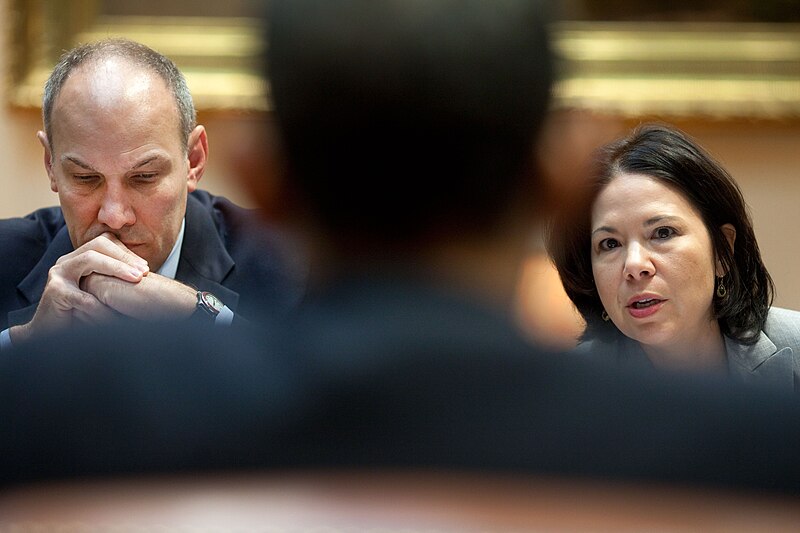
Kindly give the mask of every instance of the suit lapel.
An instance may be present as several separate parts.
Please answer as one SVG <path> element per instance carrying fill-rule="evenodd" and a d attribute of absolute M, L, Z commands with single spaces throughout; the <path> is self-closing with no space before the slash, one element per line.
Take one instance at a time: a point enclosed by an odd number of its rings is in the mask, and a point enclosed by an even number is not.
<path fill-rule="evenodd" d="M 754 345 L 744 345 L 726 337 L 726 345 L 729 367 L 733 374 L 748 380 L 772 385 L 790 390 L 794 389 L 794 356 L 792 347 L 778 348 L 763 331 Z"/>
<path fill-rule="evenodd" d="M 18 291 L 28 303 L 26 307 L 8 312 L 9 325 L 25 324 L 33 317 L 47 282 L 49 271 L 60 257 L 74 250 L 65 225 L 58 231 L 38 263 L 17 286 Z"/>
<path fill-rule="evenodd" d="M 220 298 L 228 307 L 235 311 L 238 304 L 239 294 L 221 284 L 234 268 L 235 262 L 225 248 L 220 233 L 213 221 L 210 210 L 206 208 L 190 194 L 187 203 L 186 226 L 176 278 L 199 289 L 210 291 Z"/>

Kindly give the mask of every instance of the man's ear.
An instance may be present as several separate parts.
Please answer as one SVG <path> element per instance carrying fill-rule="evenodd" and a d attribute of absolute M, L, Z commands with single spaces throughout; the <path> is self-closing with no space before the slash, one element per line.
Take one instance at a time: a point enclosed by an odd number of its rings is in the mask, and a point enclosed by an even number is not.
<path fill-rule="evenodd" d="M 734 245 L 736 237 L 736 229 L 731 223 L 725 223 L 720 228 L 726 239 L 730 248 L 731 254 L 735 253 Z M 718 259 L 716 263 L 716 275 L 720 277 L 724 276 L 727 272 L 719 259 Z"/>
<path fill-rule="evenodd" d="M 196 189 L 201 178 L 204 172 L 208 156 L 208 146 L 207 135 L 205 129 L 202 125 L 198 125 L 189 135 L 187 152 L 188 158 L 188 169 L 187 182 L 188 192 L 192 192 Z"/>
<path fill-rule="evenodd" d="M 49 141 L 45 132 L 41 131 L 37 131 L 37 138 L 44 149 L 44 163 L 50 182 L 50 187 L 53 192 L 58 192 L 58 188 L 53 169 L 52 153 Z"/>

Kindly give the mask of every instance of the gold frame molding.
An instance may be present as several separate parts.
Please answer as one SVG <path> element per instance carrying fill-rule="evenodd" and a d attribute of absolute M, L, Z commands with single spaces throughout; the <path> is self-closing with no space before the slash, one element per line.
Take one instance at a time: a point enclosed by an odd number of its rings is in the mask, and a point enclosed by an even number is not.
<path fill-rule="evenodd" d="M 260 70 L 259 59 L 263 41 L 258 20 L 238 17 L 217 17 L 107 16 L 100 13 L 98 0 L 74 0 L 67 2 L 56 0 L 9 0 L 10 10 L 10 85 L 7 89 L 8 99 L 11 105 L 22 108 L 40 108 L 43 85 L 61 53 L 77 44 L 113 36 L 123 36 L 146 44 L 173 59 L 185 75 L 198 110 L 266 111 L 268 107 L 268 87 Z"/>
<path fill-rule="evenodd" d="M 562 77 L 555 90 L 557 107 L 577 108 L 630 117 L 650 115 L 679 119 L 683 118 L 800 120 L 800 24 L 767 24 L 733 23 L 716 24 L 563 22 L 554 26 L 554 44 L 562 62 Z M 268 111 L 269 105 L 268 84 L 260 72 L 257 58 L 263 43 L 257 20 L 244 18 L 166 17 L 111 17 L 100 14 L 97 0 L 9 0 L 10 82 L 7 92 L 10 105 L 23 108 L 39 108 L 42 86 L 60 52 L 76 44 L 112 35 L 126 36 L 149 45 L 173 59 L 184 72 L 199 110 Z"/>
<path fill-rule="evenodd" d="M 564 60 L 564 76 L 556 89 L 559 105 L 602 111 L 630 117 L 653 115 L 676 118 L 747 119 L 800 119 L 800 24 L 716 23 L 590 23 L 564 22 L 554 30 L 556 49 Z"/>

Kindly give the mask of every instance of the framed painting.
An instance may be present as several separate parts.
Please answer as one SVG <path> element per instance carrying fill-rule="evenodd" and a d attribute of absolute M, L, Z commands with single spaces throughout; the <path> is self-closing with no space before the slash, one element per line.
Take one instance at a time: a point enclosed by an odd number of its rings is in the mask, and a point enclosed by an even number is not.
<path fill-rule="evenodd" d="M 558 22 L 553 27 L 553 42 L 561 62 L 561 77 L 555 89 L 556 106 L 594 110 L 624 116 L 700 117 L 726 119 L 800 119 L 800 13 L 794 0 L 673 0 L 669 5 L 633 0 L 567 0 L 559 4 Z M 259 30 L 260 3 L 253 0 L 227 0 L 223 3 L 194 2 L 186 0 L 141 0 L 134 6 L 123 0 L 9 0 L 10 87 L 7 92 L 12 106 L 38 108 L 43 83 L 61 52 L 77 44 L 107 36 L 124 36 L 143 42 L 172 58 L 185 73 L 199 110 L 269 111 L 269 84 L 258 65 L 264 39 Z"/>

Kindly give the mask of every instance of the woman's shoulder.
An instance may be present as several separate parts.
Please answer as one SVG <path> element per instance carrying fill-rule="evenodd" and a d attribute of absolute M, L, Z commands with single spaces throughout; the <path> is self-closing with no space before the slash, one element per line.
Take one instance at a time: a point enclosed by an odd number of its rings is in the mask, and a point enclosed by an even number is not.
<path fill-rule="evenodd" d="M 800 311 L 789 309 L 777 307 L 771 307 L 769 311 L 768 317 L 768 321 L 787 321 L 791 322 L 800 320 Z"/>
<path fill-rule="evenodd" d="M 620 333 L 610 338 L 591 337 L 585 338 L 581 341 L 573 351 L 577 355 L 598 360 L 603 360 L 612 361 L 622 364 L 636 364 L 647 361 L 646 357 L 638 344 Z"/>
<path fill-rule="evenodd" d="M 591 336 L 589 337 L 584 336 L 584 337 L 580 339 L 577 345 L 573 350 L 574 353 L 584 356 L 591 356 L 607 354 L 611 350 L 615 350 L 618 343 L 618 339 L 610 339 Z"/>
<path fill-rule="evenodd" d="M 800 334 L 800 311 L 777 307 L 771 307 L 769 311 L 765 326 L 765 330 L 768 332 L 775 327 L 786 328 L 791 328 L 795 330 Z"/>
<path fill-rule="evenodd" d="M 764 327 L 764 333 L 774 342 L 778 340 L 784 341 L 780 344 L 800 344 L 800 311 L 777 307 L 771 307 Z"/>

